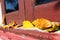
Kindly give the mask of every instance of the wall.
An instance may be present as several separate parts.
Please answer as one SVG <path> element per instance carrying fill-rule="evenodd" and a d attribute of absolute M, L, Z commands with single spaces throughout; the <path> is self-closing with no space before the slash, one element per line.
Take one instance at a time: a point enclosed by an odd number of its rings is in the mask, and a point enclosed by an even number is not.
<path fill-rule="evenodd" d="M 2 22 L 2 13 L 1 6 L 1 2 L 0 4 L 0 25 Z"/>
<path fill-rule="evenodd" d="M 55 6 L 58 1 L 53 1 L 55 2 L 51 2 L 47 4 L 39 5 L 34 7 L 34 13 L 35 19 L 38 18 L 44 18 L 48 19 L 52 21 L 56 21 L 60 22 L 60 8 L 59 6 L 57 10 L 56 7 L 57 6 Z"/>

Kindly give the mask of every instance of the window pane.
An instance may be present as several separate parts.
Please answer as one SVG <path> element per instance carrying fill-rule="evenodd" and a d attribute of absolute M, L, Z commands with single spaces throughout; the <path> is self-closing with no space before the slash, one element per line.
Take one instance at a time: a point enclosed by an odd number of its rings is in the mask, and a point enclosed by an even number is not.
<path fill-rule="evenodd" d="M 6 0 L 4 1 L 5 3 L 5 7 L 6 13 L 12 12 L 18 10 L 18 0 Z"/>
<path fill-rule="evenodd" d="M 43 4 L 53 1 L 51 0 L 36 0 L 36 5 Z"/>

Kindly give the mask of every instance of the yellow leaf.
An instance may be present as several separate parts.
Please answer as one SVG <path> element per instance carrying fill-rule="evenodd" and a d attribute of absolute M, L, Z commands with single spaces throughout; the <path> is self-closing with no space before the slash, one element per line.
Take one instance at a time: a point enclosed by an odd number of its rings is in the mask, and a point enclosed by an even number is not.
<path fill-rule="evenodd" d="M 23 28 L 33 28 L 34 27 L 30 21 L 23 21 Z"/>

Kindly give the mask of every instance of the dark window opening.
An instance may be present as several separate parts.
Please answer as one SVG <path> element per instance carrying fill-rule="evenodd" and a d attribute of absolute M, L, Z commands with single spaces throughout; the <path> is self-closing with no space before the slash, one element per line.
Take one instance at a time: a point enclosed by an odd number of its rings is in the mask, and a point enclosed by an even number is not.
<path fill-rule="evenodd" d="M 6 13 L 12 12 L 18 10 L 19 9 L 18 6 L 18 0 L 4 0 L 5 6 Z"/>
<path fill-rule="evenodd" d="M 44 4 L 52 1 L 54 0 L 36 0 L 36 1 L 35 5 Z"/>

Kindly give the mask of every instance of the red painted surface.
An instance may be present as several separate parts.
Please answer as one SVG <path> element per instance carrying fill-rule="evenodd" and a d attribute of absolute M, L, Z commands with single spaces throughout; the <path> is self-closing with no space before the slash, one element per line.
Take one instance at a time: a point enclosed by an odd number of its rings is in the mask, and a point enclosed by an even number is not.
<path fill-rule="evenodd" d="M 1 0 L 2 8 L 2 12 L 3 10 L 2 14 L 5 15 L 7 24 L 13 21 L 14 21 L 19 24 L 21 25 L 22 21 L 25 20 L 24 7 L 24 0 L 18 0 L 18 2 L 19 10 L 12 12 L 11 12 L 7 14 L 5 11 L 4 0 Z"/>
<path fill-rule="evenodd" d="M 51 2 L 45 4 L 39 5 L 35 5 L 35 0 L 18 0 L 19 6 L 19 10 L 14 12 L 12 12 L 8 14 L 7 15 L 5 12 L 4 4 L 4 0 L 1 0 L 2 3 L 2 7 L 3 11 L 2 9 L 4 16 L 6 14 L 6 19 L 7 23 L 7 24 L 11 22 L 11 21 L 15 21 L 20 24 L 21 24 L 23 20 L 27 20 L 32 21 L 37 18 L 43 18 L 41 17 L 46 18 L 52 21 L 60 21 L 60 8 L 57 10 L 54 8 L 56 4 L 58 1 L 59 0 Z"/>
<path fill-rule="evenodd" d="M 25 14 L 26 20 L 32 21 L 34 19 L 33 8 L 33 3 L 32 5 L 33 1 L 31 0 L 25 0 Z"/>
<path fill-rule="evenodd" d="M 6 16 L 6 20 L 7 24 L 13 21 L 14 21 L 20 24 L 20 23 L 22 20 L 21 18 L 21 21 L 18 15 L 18 11 L 15 11 L 15 12 L 7 14 Z"/>
<path fill-rule="evenodd" d="M 0 32 L 0 39 L 2 34 L 2 39 L 4 40 L 5 37 L 5 39 L 14 40 L 60 40 L 60 34 L 50 33 L 41 32 L 34 30 L 23 30 L 11 29 L 7 29 L 9 30 L 5 29 L 4 32 L 2 28 L 2 30 L 0 29 L 1 34 Z"/>
<path fill-rule="evenodd" d="M 25 0 L 25 10 L 26 14 L 25 15 L 27 20 L 31 20 L 30 21 L 37 18 L 46 18 L 52 21 L 60 21 L 60 9 L 56 10 L 55 7 L 55 6 L 58 2 L 58 0 L 57 1 L 55 0 L 55 1 L 44 4 L 40 5 L 36 5 L 34 6 L 35 3 L 33 2 L 36 0 L 31 1 L 33 0 Z"/>
<path fill-rule="evenodd" d="M 46 4 L 39 5 L 34 7 L 34 14 L 35 18 L 46 18 L 52 21 L 60 21 L 60 8 L 57 10 L 54 8 L 56 4 L 58 1 L 53 1 L 55 2 L 51 2 Z"/>

